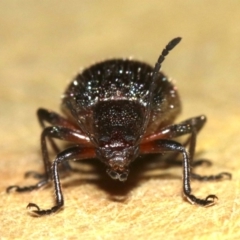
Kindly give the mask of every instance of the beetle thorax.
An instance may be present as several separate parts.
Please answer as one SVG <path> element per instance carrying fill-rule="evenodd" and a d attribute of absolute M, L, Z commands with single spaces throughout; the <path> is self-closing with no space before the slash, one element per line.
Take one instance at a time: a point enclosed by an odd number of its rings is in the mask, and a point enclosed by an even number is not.
<path fill-rule="evenodd" d="M 138 106 L 137 108 L 135 102 L 120 100 L 120 101 L 100 102 L 96 108 L 97 110 L 94 120 L 94 126 L 96 134 L 95 136 L 96 146 L 96 154 L 99 159 L 107 165 L 108 169 L 107 171 L 111 178 L 123 181 L 127 180 L 129 164 L 138 156 L 139 142 L 141 138 L 144 131 L 144 120 L 143 115 L 142 108 Z"/>

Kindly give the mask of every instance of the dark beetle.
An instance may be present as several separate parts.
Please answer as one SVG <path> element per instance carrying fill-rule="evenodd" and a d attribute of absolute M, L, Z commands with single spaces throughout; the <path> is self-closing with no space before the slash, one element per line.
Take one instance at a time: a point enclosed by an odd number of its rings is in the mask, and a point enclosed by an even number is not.
<path fill-rule="evenodd" d="M 27 206 L 37 208 L 32 212 L 38 215 L 46 215 L 57 211 L 63 206 L 64 202 L 59 179 L 58 165 L 66 161 L 93 158 L 99 158 L 107 167 L 107 172 L 111 178 L 121 181 L 126 181 L 129 173 L 129 166 L 140 154 L 157 153 L 172 151 L 182 154 L 183 160 L 183 193 L 187 200 L 193 204 L 205 206 L 213 205 L 217 197 L 211 194 L 204 199 L 200 199 L 191 194 L 190 179 L 206 180 L 221 179 L 225 176 L 231 177 L 230 173 L 221 173 L 215 176 L 202 176 L 191 173 L 192 160 L 194 153 L 197 134 L 204 124 L 207 118 L 203 115 L 189 119 L 178 124 L 172 124 L 181 109 L 179 97 L 175 87 L 164 74 L 159 71 L 166 55 L 180 42 L 181 38 L 176 38 L 170 41 L 160 56 L 154 68 L 145 63 L 126 59 L 117 59 L 105 61 L 91 66 L 76 76 L 63 95 L 62 106 L 67 118 L 61 116 L 54 112 L 43 109 L 38 109 L 38 117 L 43 130 L 41 137 L 41 145 L 45 170 L 42 180 L 35 185 L 25 187 L 11 186 L 6 191 L 13 189 L 19 192 L 28 191 L 39 188 L 53 180 L 56 194 L 56 205 L 50 209 L 42 210 L 35 204 L 31 203 Z M 52 138 L 60 139 L 75 143 L 76 145 L 61 152 L 56 145 Z M 50 162 L 46 143 L 47 138 L 54 149 L 58 153 L 53 163 Z M 183 144 L 171 139 L 184 135 L 189 134 L 187 141 Z M 51 127 L 45 127 L 45 122 L 50 123 Z M 185 148 L 189 144 L 189 155 Z"/>

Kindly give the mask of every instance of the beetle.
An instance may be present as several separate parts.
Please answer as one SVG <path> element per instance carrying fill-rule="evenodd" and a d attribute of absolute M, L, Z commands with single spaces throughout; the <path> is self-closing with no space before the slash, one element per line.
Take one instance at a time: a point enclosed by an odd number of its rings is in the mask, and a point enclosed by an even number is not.
<path fill-rule="evenodd" d="M 169 52 L 180 42 L 181 38 L 177 37 L 170 41 L 163 50 L 154 67 L 139 61 L 127 59 L 112 59 L 95 64 L 84 70 L 76 76 L 67 88 L 62 98 L 62 107 L 65 117 L 45 109 L 39 109 L 37 113 L 39 121 L 43 129 L 41 136 L 41 147 L 45 171 L 44 175 L 38 175 L 43 178 L 35 185 L 24 187 L 14 185 L 7 188 L 8 193 L 12 188 L 19 192 L 30 191 L 41 187 L 53 180 L 56 197 L 56 204 L 50 209 L 40 209 L 35 203 L 29 203 L 28 208 L 33 208 L 32 213 L 39 215 L 47 215 L 55 212 L 63 207 L 64 201 L 59 178 L 59 163 L 65 163 L 64 167 L 68 167 L 68 161 L 92 158 L 97 158 L 105 164 L 107 173 L 113 180 L 126 181 L 128 177 L 130 164 L 141 154 L 175 152 L 182 155 L 183 175 L 183 195 L 190 203 L 205 206 L 214 205 L 218 197 L 212 194 L 203 199 L 194 196 L 191 192 L 190 179 L 205 180 L 218 180 L 226 177 L 231 178 L 231 174 L 224 172 L 216 175 L 206 176 L 197 175 L 191 171 L 196 142 L 196 136 L 206 121 L 206 117 L 202 115 L 188 119 L 178 124 L 173 123 L 181 109 L 180 99 L 175 85 L 160 71 L 162 63 Z M 62 151 L 59 150 L 53 139 L 65 140 L 76 144 Z M 51 165 L 46 143 L 47 139 L 58 154 Z M 187 141 L 183 144 L 173 139 L 189 133 Z M 189 152 L 185 149 L 188 144 Z M 46 122 L 52 126 L 45 126 Z"/>

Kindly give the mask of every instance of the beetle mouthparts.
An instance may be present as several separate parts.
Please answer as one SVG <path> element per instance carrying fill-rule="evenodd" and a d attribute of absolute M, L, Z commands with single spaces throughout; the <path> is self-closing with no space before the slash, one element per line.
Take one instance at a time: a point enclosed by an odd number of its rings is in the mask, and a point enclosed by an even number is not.
<path fill-rule="evenodd" d="M 126 170 L 123 172 L 118 172 L 111 169 L 107 169 L 106 171 L 107 173 L 112 179 L 121 181 L 122 182 L 126 181 L 128 177 L 129 171 L 130 170 Z"/>

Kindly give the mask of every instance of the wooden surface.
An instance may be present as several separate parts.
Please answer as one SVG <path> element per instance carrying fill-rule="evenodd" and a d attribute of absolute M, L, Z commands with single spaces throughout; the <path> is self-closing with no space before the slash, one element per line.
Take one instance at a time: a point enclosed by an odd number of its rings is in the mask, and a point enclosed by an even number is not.
<path fill-rule="evenodd" d="M 0 2 L 0 132 L 1 139 L 0 174 L 0 239 L 164 239 L 239 239 L 240 235 L 240 68 L 240 1 L 220 1 L 214 0 L 192 1 L 188 0 L 172 1 L 93 1 L 34 1 L 12 0 Z M 35 114 L 37 107 L 43 107 L 59 111 L 60 97 L 67 84 L 79 69 L 96 61 L 112 57 L 127 57 L 132 55 L 136 58 L 154 64 L 162 49 L 169 40 L 179 35 L 184 39 L 169 56 L 163 66 L 164 72 L 175 79 L 182 99 L 183 111 L 178 121 L 205 113 L 208 117 L 208 122 L 198 138 L 197 151 L 199 157 L 211 159 L 214 164 L 210 167 L 198 167 L 197 172 L 201 174 L 212 174 L 227 170 L 233 174 L 233 180 L 207 183 L 192 182 L 193 192 L 197 196 L 205 197 L 209 194 L 216 194 L 220 199 L 214 207 L 204 208 L 191 205 L 181 197 L 181 168 L 164 168 L 149 160 L 149 164 L 140 160 L 131 170 L 129 181 L 123 184 L 116 183 L 107 177 L 101 164 L 90 166 L 86 164 L 77 166 L 82 169 L 82 174 L 73 174 L 63 179 L 62 183 L 65 200 L 65 208 L 57 214 L 40 218 L 30 216 L 25 208 L 29 202 L 38 203 L 43 209 L 52 206 L 54 200 L 52 187 L 24 194 L 5 194 L 6 187 L 13 184 L 26 185 L 37 181 L 23 178 L 24 172 L 28 170 L 42 171 L 42 166 L 39 141 L 40 131 Z"/>

